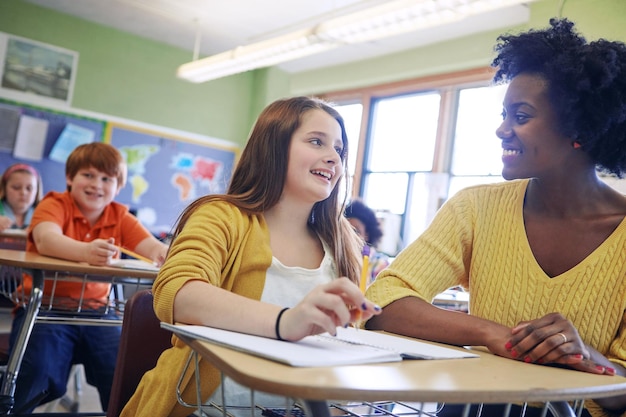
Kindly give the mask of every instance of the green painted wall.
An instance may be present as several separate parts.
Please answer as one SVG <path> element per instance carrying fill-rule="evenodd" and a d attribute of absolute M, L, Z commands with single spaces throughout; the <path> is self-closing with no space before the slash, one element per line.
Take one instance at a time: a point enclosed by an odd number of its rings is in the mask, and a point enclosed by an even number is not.
<path fill-rule="evenodd" d="M 291 95 L 324 93 L 329 91 L 355 88 L 428 75 L 485 66 L 491 62 L 493 44 L 501 31 L 483 33 L 356 63 L 289 75 L 276 68 L 253 71 L 201 84 L 192 84 L 175 78 L 176 67 L 191 59 L 191 52 L 131 35 L 33 5 L 20 0 L 0 0 L 0 31 L 48 43 L 79 52 L 80 56 L 72 106 L 76 108 L 224 139 L 243 145 L 254 121 L 263 107 L 274 99 Z M 601 38 L 626 40 L 626 0 L 564 0 L 562 15 L 575 21 L 581 32 L 590 39 Z M 541 0 L 530 4 L 531 18 L 529 24 L 512 30 L 546 26 L 549 18 L 558 14 L 562 0 Z"/>
<path fill-rule="evenodd" d="M 249 132 L 254 88 L 254 73 L 250 72 L 202 84 L 194 84 L 175 78 L 177 66 L 192 59 L 192 52 L 148 40 L 17 0 L 1 0 L 0 5 L 0 31 L 10 33 L 79 52 L 79 61 L 72 105 L 75 108 L 201 134 L 243 144 Z"/>

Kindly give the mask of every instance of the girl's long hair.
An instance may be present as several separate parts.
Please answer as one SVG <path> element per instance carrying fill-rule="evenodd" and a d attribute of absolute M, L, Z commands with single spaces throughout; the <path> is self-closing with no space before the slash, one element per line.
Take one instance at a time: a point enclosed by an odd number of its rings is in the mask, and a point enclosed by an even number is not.
<path fill-rule="evenodd" d="M 174 238 L 178 235 L 193 212 L 200 206 L 208 202 L 218 200 L 226 201 L 251 214 L 260 214 L 277 204 L 282 194 L 288 167 L 288 159 L 292 136 L 301 124 L 302 115 L 308 111 L 319 109 L 331 115 L 340 125 L 342 134 L 343 150 L 340 156 L 344 167 L 343 178 L 346 178 L 346 164 L 348 149 L 348 142 L 343 119 L 333 107 L 321 99 L 308 97 L 294 97 L 275 101 L 267 106 L 259 116 L 232 176 L 227 193 L 200 197 L 189 205 L 180 216 L 174 233 Z M 314 231 L 328 244 L 336 262 L 338 275 L 350 277 L 357 284 L 359 277 L 359 264 L 360 240 L 343 215 L 346 196 L 339 202 L 340 179 L 328 198 L 315 204 L 312 211 L 308 225 Z"/>

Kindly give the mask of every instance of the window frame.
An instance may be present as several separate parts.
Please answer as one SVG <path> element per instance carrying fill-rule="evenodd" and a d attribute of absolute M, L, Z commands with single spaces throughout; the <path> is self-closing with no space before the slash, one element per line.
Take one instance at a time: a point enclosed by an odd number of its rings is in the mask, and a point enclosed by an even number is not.
<path fill-rule="evenodd" d="M 356 198 L 362 194 L 364 167 L 367 144 L 370 133 L 369 129 L 370 125 L 371 107 L 373 101 L 396 96 L 429 91 L 439 91 L 441 95 L 440 109 L 432 173 L 448 173 L 450 168 L 456 116 L 457 102 L 456 89 L 488 86 L 492 80 L 496 70 L 491 67 L 480 67 L 472 69 L 443 74 L 425 76 L 418 78 L 347 90 L 342 90 L 323 93 L 318 96 L 330 102 L 341 104 L 361 103 L 363 107 L 356 160 L 356 165 L 353 180 L 351 197 Z"/>
<path fill-rule="evenodd" d="M 446 175 L 449 183 L 453 176 L 451 170 L 460 90 L 479 87 L 491 86 L 495 70 L 491 67 L 480 67 L 446 74 L 431 75 L 413 79 L 347 90 L 329 92 L 317 95 L 328 101 L 340 105 L 362 103 L 362 114 L 354 174 L 352 178 L 350 198 L 364 197 L 365 178 L 370 174 L 380 174 L 380 172 L 372 172 L 365 165 L 369 148 L 374 102 L 405 95 L 435 92 L 441 94 L 432 168 L 427 174 Z M 400 222 L 400 239 L 404 246 L 416 237 L 407 218 L 412 211 L 412 182 L 409 181 L 406 192 L 406 204 Z M 412 178 L 424 172 L 400 171 Z M 445 199 L 439 199 L 437 203 L 439 208 Z M 466 177 L 463 175 L 456 175 L 453 177 Z M 450 196 L 448 191 L 446 199 Z"/>

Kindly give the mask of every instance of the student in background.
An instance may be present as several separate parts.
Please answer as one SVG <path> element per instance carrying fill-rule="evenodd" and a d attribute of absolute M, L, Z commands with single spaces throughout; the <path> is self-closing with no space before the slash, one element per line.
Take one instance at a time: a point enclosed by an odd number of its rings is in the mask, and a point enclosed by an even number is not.
<path fill-rule="evenodd" d="M 370 248 L 369 261 L 368 286 L 372 283 L 380 271 L 389 265 L 389 257 L 376 249 L 383 235 L 378 218 L 376 216 L 375 212 L 359 199 L 354 199 L 347 205 L 344 214 L 357 233 L 365 242 Z"/>
<path fill-rule="evenodd" d="M 367 321 L 366 327 L 450 344 L 484 346 L 501 357 L 542 365 L 556 365 L 594 374 L 626 376 L 626 319 L 624 302 L 626 295 L 626 197 L 600 180 L 597 168 L 621 177 L 626 171 L 626 44 L 601 40 L 588 43 L 567 19 L 551 19 L 549 28 L 498 37 L 495 81 L 509 81 L 503 104 L 503 123 L 495 130 L 502 146 L 503 176 L 508 182 L 471 187 L 456 193 L 439 211 L 428 229 L 385 269 L 367 291 L 367 296 L 384 307 L 382 314 Z M 437 293 L 459 284 L 470 291 L 469 315 L 435 308 L 429 302 Z M 615 397 L 586 401 L 584 415 L 602 416 L 622 414 L 626 407 L 626 394 Z M 449 415 L 447 404 L 441 415 Z"/>
<path fill-rule="evenodd" d="M 43 194 L 43 189 L 41 179 L 39 174 L 35 168 L 29 165 L 21 163 L 17 163 L 12 165 L 5 170 L 0 180 L 0 230 L 11 229 L 26 229 L 30 223 L 34 209 L 42 198 Z"/>
<path fill-rule="evenodd" d="M 97 265 L 105 265 L 120 255 L 118 245 L 129 249 L 160 264 L 166 256 L 167 246 L 158 241 L 128 210 L 126 206 L 113 201 L 126 182 L 126 165 L 119 151 L 108 143 L 90 143 L 76 147 L 66 161 L 66 176 L 67 190 L 63 192 L 49 192 L 35 209 L 29 231 L 26 250 L 49 256 Z M 38 404 L 48 402 L 64 395 L 72 364 L 80 363 L 84 365 L 87 382 L 98 389 L 102 408 L 106 410 L 110 393 L 120 337 L 120 327 L 48 324 L 35 323 L 17 379 L 14 410 L 28 414 Z M 107 304 L 110 284 L 90 283 L 84 293 L 85 305 L 80 307 L 96 309 Z M 54 300 L 75 304 L 81 294 L 82 283 L 56 282 Z M 16 309 L 11 334 L 11 346 L 24 319 L 25 309 L 21 306 Z M 23 285 L 26 291 L 30 290 L 30 280 L 25 277 Z M 45 287 L 44 297 L 49 296 L 50 288 Z"/>
<path fill-rule="evenodd" d="M 157 317 L 164 322 L 204 325 L 283 340 L 296 341 L 306 336 L 326 332 L 335 334 L 336 328 L 378 313 L 378 308 L 365 299 L 358 286 L 360 271 L 360 240 L 342 214 L 338 195 L 339 183 L 344 175 L 348 144 L 343 120 L 337 111 L 321 100 L 303 96 L 275 101 L 266 108 L 259 117 L 233 174 L 227 195 L 207 195 L 192 203 L 183 213 L 177 226 L 168 257 L 161 269 L 153 287 Z M 178 339 L 173 346 L 162 354 L 155 368 L 145 374 L 137 390 L 122 412 L 122 416 L 187 416 L 193 411 L 179 404 L 176 397 L 178 379 L 191 349 Z M 206 362 L 200 361 L 200 374 L 203 402 L 213 393 L 212 401 L 221 403 L 221 396 L 214 392 L 220 384 L 219 371 Z M 228 379 L 225 385 L 226 405 L 249 407 L 251 402 L 249 390 Z M 189 403 L 196 403 L 195 377 L 191 369 L 184 375 L 181 396 Z M 268 406 L 285 406 L 285 398 L 255 392 L 255 402 Z M 239 412 L 249 417 L 250 409 Z"/>

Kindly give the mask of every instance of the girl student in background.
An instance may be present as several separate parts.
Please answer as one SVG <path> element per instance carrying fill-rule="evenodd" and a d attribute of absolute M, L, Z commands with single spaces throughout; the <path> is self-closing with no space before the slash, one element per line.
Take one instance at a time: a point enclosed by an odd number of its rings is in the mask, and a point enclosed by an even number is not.
<path fill-rule="evenodd" d="M 10 166 L 5 170 L 0 180 L 0 231 L 7 229 L 25 229 L 29 226 L 33 211 L 36 206 L 43 197 L 43 189 L 40 175 L 34 167 L 23 163 L 18 163 Z"/>
<path fill-rule="evenodd" d="M 156 315 L 164 322 L 204 325 L 284 340 L 296 341 L 306 336 L 326 332 L 336 335 L 336 328 L 378 314 L 379 308 L 365 299 L 359 288 L 361 241 L 343 215 L 338 193 L 347 155 L 347 139 L 343 120 L 337 111 L 318 98 L 296 97 L 276 101 L 265 108 L 259 116 L 233 175 L 226 195 L 206 195 L 194 202 L 183 212 L 176 229 L 167 259 L 161 268 L 153 288 Z M 186 416 L 193 411 L 179 404 L 176 396 L 178 380 L 191 349 L 175 337 L 173 346 L 162 354 L 155 368 L 145 374 L 135 393 L 122 412 L 122 416 L 145 417 Z M 202 360 L 199 366 L 203 401 L 215 392 L 210 401 L 221 404 L 221 396 L 216 391 L 220 383 L 219 371 Z M 241 414 L 249 416 L 251 399 L 249 390 L 227 379 L 223 387 L 228 410 L 233 413 L 233 407 L 249 407 Z M 182 375 L 181 397 L 189 404 L 196 403 L 196 388 L 191 370 Z M 254 392 L 255 403 L 267 406 L 285 406 L 285 398 Z"/>

